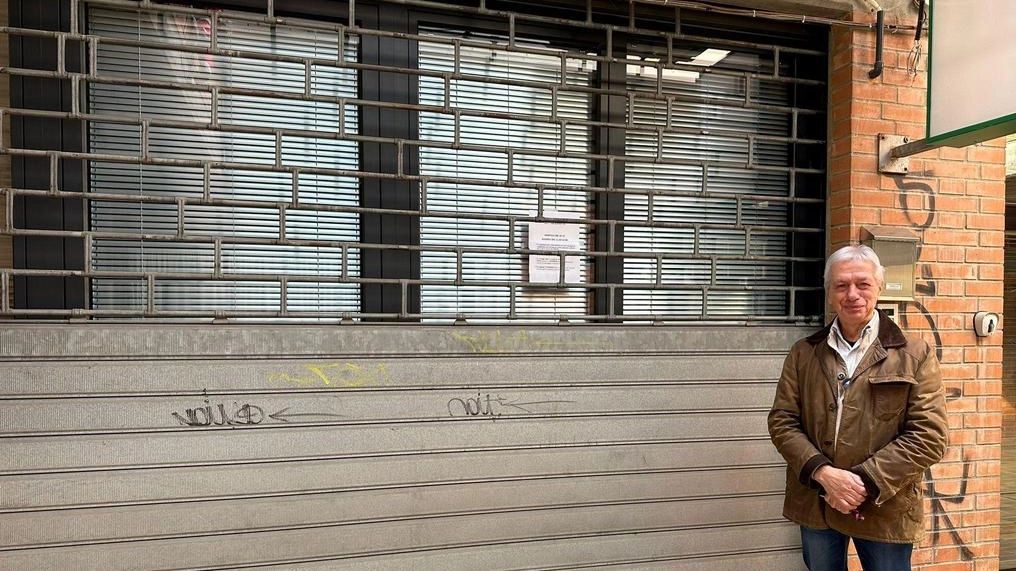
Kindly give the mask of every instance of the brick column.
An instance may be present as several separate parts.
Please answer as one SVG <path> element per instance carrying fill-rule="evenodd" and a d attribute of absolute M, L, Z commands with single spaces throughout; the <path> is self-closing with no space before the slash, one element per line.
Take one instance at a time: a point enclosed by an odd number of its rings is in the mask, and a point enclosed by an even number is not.
<path fill-rule="evenodd" d="M 907 332 L 924 337 L 939 349 L 944 380 L 949 396 L 950 442 L 945 459 L 926 474 L 926 537 L 914 554 L 915 568 L 930 571 L 985 571 L 998 569 L 999 539 L 1002 346 L 1001 332 L 980 339 L 973 333 L 973 314 L 978 311 L 1003 312 L 1004 204 L 1004 139 L 959 149 L 946 148 L 913 156 L 907 176 L 878 174 L 877 139 L 880 133 L 903 135 L 913 140 L 925 137 L 927 62 L 922 59 L 917 75 L 907 73 L 908 57 L 915 40 L 912 32 L 885 35 L 884 74 L 873 80 L 868 77 L 875 55 L 875 31 L 836 28 L 831 39 L 829 142 L 829 251 L 861 238 L 861 226 L 905 227 L 919 239 L 916 300 L 899 304 L 899 322 Z M 861 569 L 854 559 L 851 569 Z"/>

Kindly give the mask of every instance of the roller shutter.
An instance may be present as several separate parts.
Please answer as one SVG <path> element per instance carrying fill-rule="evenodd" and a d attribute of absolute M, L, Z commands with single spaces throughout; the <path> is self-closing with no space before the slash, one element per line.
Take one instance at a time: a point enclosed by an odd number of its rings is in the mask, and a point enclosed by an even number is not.
<path fill-rule="evenodd" d="M 593 567 L 630 570 L 787 571 L 801 569 L 797 527 L 780 518 L 785 466 L 766 436 L 765 418 L 787 346 L 808 329 L 754 327 L 596 329 L 580 327 L 427 327 L 255 325 L 42 325 L 0 327 L 0 397 L 3 401 L 0 524 L 5 531 L 0 551 L 5 569 L 75 569 L 79 571 L 202 569 L 334 570 L 587 569 Z"/>

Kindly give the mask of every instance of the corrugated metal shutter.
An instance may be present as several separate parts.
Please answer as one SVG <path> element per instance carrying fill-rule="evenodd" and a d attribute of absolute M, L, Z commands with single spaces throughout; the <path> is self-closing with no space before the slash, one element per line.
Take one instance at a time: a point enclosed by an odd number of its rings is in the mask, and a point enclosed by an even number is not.
<path fill-rule="evenodd" d="M 291 173 L 254 171 L 224 167 L 209 169 L 209 205 L 187 206 L 180 221 L 176 204 L 91 200 L 91 230 L 97 233 L 142 233 L 158 239 L 141 241 L 95 237 L 90 254 L 96 271 L 164 271 L 191 275 L 191 279 L 156 279 L 155 310 L 281 310 L 281 288 L 278 282 L 243 280 L 245 274 L 273 274 L 283 276 L 336 276 L 342 272 L 341 247 L 223 242 L 221 249 L 223 273 L 237 276 L 231 280 L 201 280 L 201 274 L 211 277 L 215 254 L 214 244 L 172 240 L 182 223 L 188 235 L 276 240 L 281 237 L 277 203 L 292 201 L 294 183 Z M 175 119 L 181 127 L 152 126 L 149 151 L 153 157 L 265 165 L 275 164 L 275 136 L 230 129 L 254 126 L 318 133 L 336 132 L 342 113 L 349 133 L 357 131 L 358 113 L 355 107 L 340 110 L 337 103 L 226 93 L 219 99 L 216 116 L 220 129 L 201 127 L 213 122 L 211 92 L 89 82 L 89 102 L 92 113 L 146 119 Z M 208 46 L 209 19 L 169 13 L 130 12 L 93 8 L 88 13 L 89 33 L 102 37 L 132 38 L 163 43 L 166 47 L 136 47 L 99 43 L 97 66 L 102 75 L 140 80 L 159 80 L 203 86 L 258 88 L 269 84 L 277 92 L 304 93 L 305 68 L 300 63 L 189 53 L 173 46 Z M 314 205 L 359 205 L 359 184 L 355 178 L 301 172 L 298 183 L 301 208 L 287 212 L 285 238 L 357 242 L 359 237 L 359 217 L 355 213 L 314 210 Z M 305 27 L 267 24 L 231 19 L 227 11 L 218 18 L 218 48 L 306 58 L 338 58 L 338 35 Z M 203 197 L 206 173 L 199 167 L 90 161 L 90 191 L 158 197 Z M 281 164 L 290 167 L 358 168 L 358 145 L 352 141 L 288 134 L 282 137 Z M 293 315 L 303 311 L 359 311 L 359 285 L 295 281 L 288 283 L 285 309 Z M 92 302 L 95 309 L 144 310 L 147 300 L 144 280 L 93 277 Z M 91 152 L 136 156 L 142 153 L 139 126 L 93 122 L 88 125 Z M 315 95 L 356 97 L 357 83 L 355 70 L 313 66 L 311 92 Z M 348 275 L 359 275 L 359 252 L 350 248 Z M 356 60 L 357 45 L 351 35 L 344 47 L 346 59 Z M 265 207 L 210 204 L 216 200 L 264 203 Z"/>
<path fill-rule="evenodd" d="M 683 223 L 688 226 L 675 228 L 629 227 L 625 230 L 625 251 L 678 254 L 661 262 L 660 281 L 664 284 L 692 286 L 779 286 L 788 283 L 786 261 L 725 260 L 721 257 L 782 256 L 788 255 L 787 232 L 755 230 L 748 236 L 744 226 L 788 227 L 788 203 L 765 197 L 789 197 L 790 185 L 787 173 L 744 168 L 744 164 L 791 166 L 787 142 L 758 140 L 749 146 L 747 134 L 790 136 L 790 112 L 744 107 L 747 85 L 752 90 L 750 100 L 762 106 L 789 107 L 787 85 L 730 75 L 688 72 L 694 75 L 664 74 L 661 83 L 663 95 L 679 96 L 668 110 L 667 100 L 638 98 L 630 110 L 632 123 L 642 130 L 628 131 L 627 140 L 626 188 L 660 192 L 653 197 L 653 211 L 650 218 L 648 195 L 627 194 L 625 200 L 625 220 Z M 785 315 L 788 296 L 781 292 L 745 291 L 710 291 L 707 297 L 695 290 L 625 290 L 624 312 L 682 315 L 741 316 Z M 624 283 L 656 283 L 657 260 L 630 258 L 625 260 Z M 772 69 L 771 58 L 734 53 L 715 66 L 752 73 Z M 656 91 L 658 81 L 653 68 L 629 64 L 628 87 L 641 91 Z M 687 134 L 665 133 L 661 150 L 655 130 L 666 126 L 687 129 Z M 659 153 L 662 159 L 696 161 L 702 164 L 653 164 Z M 674 50 L 678 61 L 690 61 L 701 52 Z M 752 196 L 738 204 L 738 195 Z"/>
<path fill-rule="evenodd" d="M 71 569 L 82 571 L 194 569 L 339 570 L 589 569 L 711 571 L 793 571 L 802 569 L 797 527 L 781 519 L 785 465 L 767 438 L 765 420 L 786 348 L 808 329 L 763 327 L 396 327 L 381 326 L 12 324 L 0 328 L 0 439 L 5 453 L 0 456 L 0 568 L 15 570 Z"/>
<path fill-rule="evenodd" d="M 529 187 L 437 182 L 426 185 L 425 205 L 430 212 L 456 212 L 460 217 L 421 216 L 420 238 L 422 246 L 474 246 L 527 248 L 526 224 L 518 224 L 510 236 L 508 217 L 552 216 L 585 219 L 590 216 L 590 197 L 584 192 L 548 189 L 544 192 L 543 212 L 539 212 L 538 184 L 588 186 L 589 168 L 586 159 L 525 154 L 526 149 L 588 153 L 590 133 L 585 125 L 568 125 L 564 131 L 551 119 L 589 119 L 589 95 L 578 92 L 560 91 L 555 105 L 550 88 L 535 88 L 517 84 L 452 79 L 447 95 L 443 78 L 432 76 L 420 76 L 420 104 L 443 106 L 447 98 L 453 108 L 517 114 L 524 117 L 507 121 L 463 114 L 457 134 L 454 114 L 421 111 L 419 118 L 421 141 L 456 142 L 467 144 L 500 146 L 524 150 L 513 154 L 511 169 L 513 182 L 534 185 Z M 563 83 L 561 57 L 506 51 L 507 38 L 470 33 L 470 41 L 490 40 L 491 48 L 464 45 L 459 48 L 459 73 L 519 82 L 534 81 L 546 84 L 590 85 L 590 71 L 585 60 L 570 60 Z M 509 153 L 423 146 L 420 150 L 420 174 L 470 179 L 508 181 Z M 511 287 L 425 285 L 421 287 L 421 312 L 506 313 L 510 308 Z M 524 321 L 526 313 L 587 314 L 587 291 L 582 288 L 541 289 L 523 288 L 516 291 L 518 316 Z M 521 281 L 525 279 L 527 255 L 468 253 L 463 255 L 461 280 Z M 456 47 L 446 42 L 419 42 L 419 67 L 424 70 L 454 72 Z M 421 278 L 457 280 L 456 252 L 424 252 L 421 257 Z M 424 29 L 420 33 L 444 38 L 464 36 L 464 31 Z M 588 248 L 589 227 L 583 227 L 579 250 Z M 503 217 L 495 221 L 474 217 L 485 213 Z M 586 282 L 589 278 L 583 261 L 579 281 Z"/>

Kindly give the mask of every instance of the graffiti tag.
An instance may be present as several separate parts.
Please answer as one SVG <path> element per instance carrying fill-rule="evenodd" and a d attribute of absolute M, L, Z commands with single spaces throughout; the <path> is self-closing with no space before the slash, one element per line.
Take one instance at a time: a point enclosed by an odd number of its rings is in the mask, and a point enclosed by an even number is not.
<path fill-rule="evenodd" d="M 575 401 L 557 400 L 533 401 L 524 402 L 517 398 L 509 399 L 499 395 L 493 395 L 489 393 L 483 396 L 477 392 L 475 397 L 449 399 L 447 403 L 447 409 L 450 416 L 455 417 L 472 417 L 481 416 L 495 418 L 503 415 L 521 412 L 526 413 L 533 413 L 533 408 L 541 405 L 565 403 L 571 403 Z"/>

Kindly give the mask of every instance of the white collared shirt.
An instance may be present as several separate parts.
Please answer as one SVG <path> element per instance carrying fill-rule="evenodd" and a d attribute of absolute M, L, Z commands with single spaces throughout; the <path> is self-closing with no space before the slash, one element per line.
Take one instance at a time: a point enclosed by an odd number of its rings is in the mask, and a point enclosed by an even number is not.
<path fill-rule="evenodd" d="M 838 317 L 833 322 L 827 340 L 830 347 L 840 356 L 845 368 L 844 374 L 837 376 L 836 420 L 833 449 L 835 452 L 838 442 L 842 419 L 844 397 L 856 369 L 864 355 L 877 338 L 879 330 L 879 314 L 877 310 L 862 330 L 860 337 L 852 345 L 843 338 Z"/>
<path fill-rule="evenodd" d="M 860 336 L 853 345 L 846 341 L 842 334 L 839 323 L 839 318 L 834 319 L 827 340 L 828 345 L 842 358 L 845 368 L 846 379 L 852 378 L 856 369 L 864 355 L 877 338 L 879 331 L 879 314 L 877 310 L 863 329 Z"/>

